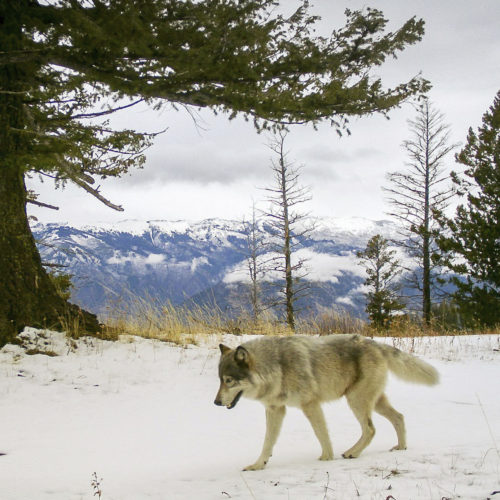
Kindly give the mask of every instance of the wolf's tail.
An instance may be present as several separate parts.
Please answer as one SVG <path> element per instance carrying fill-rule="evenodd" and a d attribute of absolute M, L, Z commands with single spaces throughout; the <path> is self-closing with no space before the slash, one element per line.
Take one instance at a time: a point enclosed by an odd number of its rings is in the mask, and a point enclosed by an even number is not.
<path fill-rule="evenodd" d="M 410 354 L 404 352 L 394 347 L 382 344 L 381 348 L 388 362 L 389 369 L 399 378 L 405 381 L 427 385 L 436 385 L 439 381 L 439 373 L 435 368 L 426 362 Z"/>

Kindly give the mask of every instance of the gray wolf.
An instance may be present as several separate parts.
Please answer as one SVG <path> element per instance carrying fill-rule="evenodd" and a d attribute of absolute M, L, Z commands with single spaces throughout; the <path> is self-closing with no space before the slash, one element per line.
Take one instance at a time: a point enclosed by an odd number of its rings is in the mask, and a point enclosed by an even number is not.
<path fill-rule="evenodd" d="M 389 370 L 405 381 L 430 385 L 438 384 L 439 373 L 429 364 L 392 346 L 385 345 L 359 335 L 332 335 L 318 338 L 304 336 L 278 337 L 264 337 L 249 341 L 234 349 L 220 344 L 221 357 L 219 364 L 220 386 L 214 404 L 233 409 L 242 396 L 263 402 L 266 413 L 266 431 L 262 451 L 257 461 L 242 470 L 256 470 L 263 469 L 271 456 L 282 425 L 286 406 L 300 407 L 309 420 L 323 450 L 319 460 L 333 460 L 333 451 L 321 404 L 345 396 L 350 407 L 361 426 L 361 437 L 350 449 L 343 453 L 343 458 L 356 458 L 371 441 L 376 431 L 371 418 L 373 410 L 388 419 L 395 428 L 398 442 L 391 450 L 406 450 L 406 435 L 404 417 L 391 406 L 384 392 L 387 376 Z"/>

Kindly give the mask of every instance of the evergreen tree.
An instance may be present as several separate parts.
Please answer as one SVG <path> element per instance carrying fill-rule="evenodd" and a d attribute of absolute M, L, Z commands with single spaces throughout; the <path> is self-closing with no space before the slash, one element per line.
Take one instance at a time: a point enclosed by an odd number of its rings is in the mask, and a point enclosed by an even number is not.
<path fill-rule="evenodd" d="M 105 119 L 111 114 L 143 101 L 155 108 L 167 105 L 205 107 L 234 116 L 240 112 L 262 129 L 276 123 L 303 123 L 329 119 L 334 127 L 343 128 L 348 117 L 380 112 L 384 113 L 429 85 L 417 77 L 387 90 L 370 71 L 423 36 L 423 21 L 412 18 L 395 32 L 385 32 L 387 21 L 379 10 L 347 11 L 347 23 L 327 39 L 312 35 L 317 18 L 309 14 L 307 0 L 303 1 L 295 13 L 287 18 L 275 13 L 276 0 L 22 0 L 3 0 L 0 4 L 0 328 L 0 345 L 26 325 L 58 327 L 64 314 L 79 315 L 86 330 L 99 330 L 96 318 L 67 303 L 57 292 L 43 267 L 28 224 L 26 203 L 34 200 L 27 194 L 24 178 L 31 173 L 52 177 L 59 186 L 71 181 L 115 210 L 122 210 L 101 193 L 97 180 L 121 175 L 145 162 L 143 152 L 153 138 L 130 130 L 113 130 Z"/>
<path fill-rule="evenodd" d="M 461 196 L 465 197 L 465 202 L 457 207 L 454 219 L 445 220 L 444 227 L 450 232 L 438 240 L 441 247 L 447 254 L 446 262 L 449 269 L 458 275 L 451 279 L 458 289 L 454 296 L 463 316 L 471 322 L 482 325 L 492 326 L 500 324 L 500 90 L 496 96 L 493 104 L 483 117 L 481 126 L 476 133 L 470 128 L 466 145 L 456 157 L 457 162 L 466 167 L 463 174 L 453 173 L 453 180 Z"/>
<path fill-rule="evenodd" d="M 367 300 L 366 311 L 370 319 L 373 326 L 378 329 L 384 329 L 388 327 L 395 312 L 402 310 L 405 306 L 398 297 L 397 290 L 396 279 L 401 273 L 401 267 L 395 256 L 395 250 L 390 250 L 388 241 L 380 235 L 375 235 L 368 242 L 364 251 L 356 253 L 368 275 L 364 283 L 368 290 L 366 294 Z"/>

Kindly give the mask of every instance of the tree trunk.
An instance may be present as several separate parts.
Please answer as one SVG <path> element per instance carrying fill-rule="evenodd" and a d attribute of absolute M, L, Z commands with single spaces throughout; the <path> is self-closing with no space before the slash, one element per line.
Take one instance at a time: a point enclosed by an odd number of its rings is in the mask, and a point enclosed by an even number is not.
<path fill-rule="evenodd" d="M 423 259 L 423 278 L 422 282 L 423 300 L 422 306 L 423 308 L 423 318 L 425 326 L 429 327 L 431 323 L 431 293 L 430 270 L 430 254 L 429 247 L 430 243 L 428 234 L 426 234 L 424 238 Z"/>
<path fill-rule="evenodd" d="M 285 270 L 286 284 L 286 303 L 287 323 L 291 330 L 295 332 L 294 304 L 293 306 L 294 301 L 293 280 L 292 274 L 291 261 L 290 240 L 289 229 L 287 228 L 285 232 L 285 264 L 286 272 Z"/>
<path fill-rule="evenodd" d="M 286 168 L 284 162 L 283 152 L 281 151 L 280 163 L 283 207 L 284 237 L 285 276 L 285 285 L 286 311 L 287 323 L 291 330 L 295 332 L 294 301 L 293 281 L 291 259 L 290 225 L 289 216 L 289 201 L 287 198 L 287 191 Z"/>
<path fill-rule="evenodd" d="M 26 193 L 22 171 L 14 165 L 4 164 L 0 168 L 0 250 L 0 266 L 2 282 L 0 289 L 0 346 L 3 345 L 26 326 L 61 329 L 74 324 L 77 319 L 81 331 L 96 332 L 101 329 L 96 317 L 74 305 L 68 303 L 59 295 L 44 268 L 29 227 L 26 212 Z"/>
<path fill-rule="evenodd" d="M 97 332 L 100 328 L 96 317 L 67 302 L 57 294 L 56 289 L 42 266 L 41 259 L 29 227 L 26 209 L 26 189 L 24 181 L 25 163 L 26 154 L 31 152 L 25 139 L 28 129 L 23 100 L 27 89 L 24 63 L 13 62 L 0 66 L 0 326 L 0 347 L 9 341 L 26 326 L 54 328 L 62 329 L 65 321 L 74 322 L 75 316 L 80 319 L 79 325 L 86 331 Z M 12 16 L 19 14 L 8 8 L 0 12 L 0 45 L 6 53 L 15 53 L 22 50 L 19 34 L 13 29 Z"/>
<path fill-rule="evenodd" d="M 259 298 L 260 294 L 259 292 L 258 271 L 257 255 L 254 253 L 252 253 L 249 263 L 249 271 L 251 283 L 250 288 L 250 299 L 252 311 L 252 319 L 255 323 L 259 319 L 260 313 L 260 302 Z"/>
<path fill-rule="evenodd" d="M 424 217 L 423 238 L 422 271 L 423 269 L 422 284 L 423 301 L 422 305 L 423 317 L 425 327 L 430 327 L 431 321 L 431 284 L 430 239 L 430 233 L 429 229 L 430 221 L 430 175 L 431 137 L 429 110 L 427 106 L 426 111 L 425 132 L 426 136 L 425 153 L 425 170 Z"/>

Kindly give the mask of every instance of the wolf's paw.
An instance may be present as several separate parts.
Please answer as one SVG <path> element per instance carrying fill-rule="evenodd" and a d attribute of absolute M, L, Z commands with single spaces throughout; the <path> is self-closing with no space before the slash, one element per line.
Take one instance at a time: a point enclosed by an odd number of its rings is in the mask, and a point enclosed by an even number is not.
<path fill-rule="evenodd" d="M 350 459 L 357 458 L 359 455 L 359 453 L 355 453 L 354 451 L 350 450 L 348 450 L 342 454 L 343 458 Z"/>
<path fill-rule="evenodd" d="M 257 462 L 244 468 L 243 471 L 255 471 L 264 469 L 265 466 L 267 462 Z"/>
<path fill-rule="evenodd" d="M 333 460 L 334 457 L 332 452 L 328 452 L 328 453 L 323 452 L 321 456 L 319 458 L 320 461 L 328 461 Z"/>
<path fill-rule="evenodd" d="M 391 453 L 392 451 L 401 450 L 406 450 L 407 448 L 408 447 L 404 446 L 397 445 L 393 447 L 390 449 Z"/>

